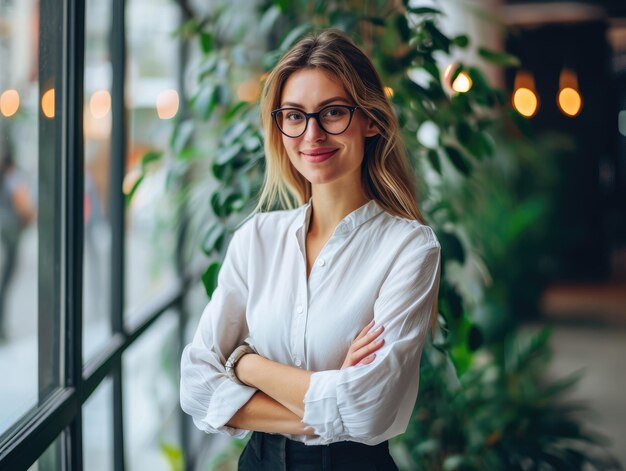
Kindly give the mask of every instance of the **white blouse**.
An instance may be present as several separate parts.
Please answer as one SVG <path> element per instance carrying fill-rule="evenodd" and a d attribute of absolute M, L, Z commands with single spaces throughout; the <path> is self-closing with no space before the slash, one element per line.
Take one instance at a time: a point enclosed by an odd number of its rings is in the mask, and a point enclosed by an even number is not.
<path fill-rule="evenodd" d="M 405 432 L 417 397 L 420 359 L 437 300 L 440 266 L 440 246 L 431 228 L 414 221 L 390 215 L 373 200 L 343 218 L 319 254 L 307 280 L 305 242 L 311 211 L 310 202 L 294 210 L 255 214 L 235 232 L 219 274 L 217 288 L 203 313 L 193 340 L 182 354 L 180 397 L 182 409 L 192 416 L 197 427 L 206 432 L 222 432 L 241 437 L 247 432 L 224 425 L 252 397 L 256 389 L 235 383 L 227 377 L 223 366 L 230 353 L 246 339 L 264 357 L 284 364 L 315 371 L 304 399 L 304 423 L 314 428 L 316 436 L 284 435 L 289 438 L 313 445 L 348 440 L 374 445 Z M 384 325 L 384 344 L 371 364 L 340 369 L 352 340 L 374 318 L 377 325 Z"/>

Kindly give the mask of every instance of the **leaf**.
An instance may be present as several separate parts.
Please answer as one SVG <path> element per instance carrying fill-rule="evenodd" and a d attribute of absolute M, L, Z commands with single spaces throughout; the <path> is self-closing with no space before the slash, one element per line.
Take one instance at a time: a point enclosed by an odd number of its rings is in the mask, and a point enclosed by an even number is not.
<path fill-rule="evenodd" d="M 215 161 L 218 165 L 223 165 L 229 162 L 239 154 L 243 147 L 241 143 L 237 143 L 225 148 L 221 148 L 218 152 Z"/>
<path fill-rule="evenodd" d="M 474 132 L 472 128 L 468 123 L 464 121 L 460 121 L 456 126 L 455 131 L 457 138 L 462 145 L 467 146 L 472 142 Z"/>
<path fill-rule="evenodd" d="M 436 150 L 432 149 L 428 151 L 427 156 L 429 162 L 433 168 L 437 173 L 441 174 L 441 166 L 438 154 Z"/>
<path fill-rule="evenodd" d="M 445 16 L 442 11 L 439 10 L 434 8 L 428 7 L 408 7 L 407 10 L 411 13 L 419 15 L 441 15 Z"/>
<path fill-rule="evenodd" d="M 140 165 L 142 174 L 146 171 L 146 167 L 152 162 L 155 162 L 161 159 L 163 155 L 163 151 L 148 151 L 141 157 L 141 161 Z"/>
<path fill-rule="evenodd" d="M 237 121 L 226 130 L 221 140 L 226 144 L 230 144 L 234 142 L 234 140 L 241 136 L 245 132 L 249 125 L 247 121 L 243 120 L 241 121 Z"/>
<path fill-rule="evenodd" d="M 467 340 L 468 348 L 473 352 L 478 350 L 483 344 L 483 335 L 480 329 L 476 325 L 472 325 L 469 332 Z"/>
<path fill-rule="evenodd" d="M 140 185 L 144 178 L 144 176 L 142 173 L 133 184 L 132 188 L 130 190 L 126 195 L 125 201 L 125 205 L 127 208 L 130 207 L 131 202 L 133 197 Z"/>
<path fill-rule="evenodd" d="M 505 67 L 520 67 L 521 63 L 519 59 L 515 56 L 505 52 L 495 51 L 480 47 L 478 51 L 480 56 L 486 60 L 500 66 Z"/>
<path fill-rule="evenodd" d="M 260 31 L 266 34 L 270 32 L 274 26 L 281 14 L 281 8 L 277 5 L 271 5 L 263 14 L 260 21 L 259 26 Z"/>
<path fill-rule="evenodd" d="M 207 54 L 212 50 L 213 46 L 213 38 L 211 34 L 205 31 L 201 31 L 199 37 L 201 50 L 202 50 L 204 54 Z"/>
<path fill-rule="evenodd" d="M 444 233 L 438 234 L 440 239 L 440 243 L 442 247 L 442 254 L 445 254 L 446 260 L 458 260 L 462 265 L 465 261 L 465 251 L 461 242 L 459 238 L 455 234 L 448 232 L 442 232 Z"/>
<path fill-rule="evenodd" d="M 295 44 L 296 41 L 300 39 L 303 35 L 312 30 L 313 26 L 308 23 L 304 23 L 290 31 L 284 39 L 281 44 L 279 49 L 282 51 L 285 51 Z"/>
<path fill-rule="evenodd" d="M 408 23 L 407 17 L 404 15 L 397 15 L 395 23 L 395 28 L 403 42 L 408 42 L 411 36 L 411 30 Z"/>
<path fill-rule="evenodd" d="M 211 168 L 213 174 L 215 178 L 223 182 L 227 182 L 232 175 L 233 171 L 233 167 L 230 165 L 220 165 L 214 162 Z"/>
<path fill-rule="evenodd" d="M 176 127 L 172 136 L 170 144 L 176 153 L 180 153 L 189 143 L 193 134 L 195 127 L 195 123 L 191 120 L 186 120 L 181 122 Z"/>
<path fill-rule="evenodd" d="M 463 34 L 464 35 L 459 35 L 453 38 L 452 41 L 455 46 L 462 48 L 466 48 L 469 44 L 469 38 L 468 36 Z"/>
<path fill-rule="evenodd" d="M 197 94 L 193 98 L 191 103 L 193 107 L 201 116 L 204 120 L 208 120 L 211 116 L 217 103 L 218 93 L 216 84 L 211 83 L 201 87 Z"/>
<path fill-rule="evenodd" d="M 177 446 L 164 443 L 161 443 L 160 446 L 161 451 L 165 457 L 169 465 L 169 469 L 173 471 L 183 471 L 184 467 L 184 462 L 183 453 L 181 448 Z"/>
<path fill-rule="evenodd" d="M 244 101 L 240 101 L 235 104 L 235 105 L 231 107 L 225 112 L 223 116 L 223 120 L 227 122 L 232 120 L 240 111 L 250 105 L 249 104 L 249 103 Z"/>
<path fill-rule="evenodd" d="M 450 161 L 453 165 L 459 172 L 465 176 L 468 176 L 471 170 L 469 163 L 465 156 L 457 149 L 451 146 L 445 146 L 445 151 L 448 156 Z"/>
<path fill-rule="evenodd" d="M 226 232 L 224 227 L 222 223 L 216 220 L 209 228 L 206 233 L 202 243 L 202 249 L 206 255 L 210 256 L 213 252 L 218 251 L 221 249 L 224 238 Z"/>
<path fill-rule="evenodd" d="M 206 292 L 209 299 L 211 298 L 217 286 L 218 276 L 221 264 L 217 262 L 214 262 L 206 269 L 201 278 Z"/>
<path fill-rule="evenodd" d="M 437 27 L 432 21 L 426 21 L 423 25 L 425 29 L 430 35 L 434 45 L 438 49 L 442 50 L 448 54 L 449 52 L 450 45 L 452 41 L 444 34 Z"/>

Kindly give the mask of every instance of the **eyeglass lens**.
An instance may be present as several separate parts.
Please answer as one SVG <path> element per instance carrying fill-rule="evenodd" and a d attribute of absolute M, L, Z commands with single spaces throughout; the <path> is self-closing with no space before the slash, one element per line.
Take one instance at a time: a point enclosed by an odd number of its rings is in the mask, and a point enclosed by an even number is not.
<path fill-rule="evenodd" d="M 319 123 L 324 131 L 331 134 L 339 134 L 345 131 L 349 125 L 351 120 L 351 112 L 350 108 L 341 106 L 329 106 L 319 111 Z M 285 108 L 280 110 L 276 114 L 276 121 L 281 131 L 288 136 L 295 137 L 302 135 L 306 130 L 308 119 L 304 112 L 298 109 Z"/>

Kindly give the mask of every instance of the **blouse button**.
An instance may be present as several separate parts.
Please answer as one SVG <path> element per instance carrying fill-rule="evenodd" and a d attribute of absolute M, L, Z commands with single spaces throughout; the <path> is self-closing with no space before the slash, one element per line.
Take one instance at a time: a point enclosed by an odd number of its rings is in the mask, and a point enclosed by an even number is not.
<path fill-rule="evenodd" d="M 299 315 L 300 314 L 303 312 L 303 308 L 302 305 L 298 305 L 296 309 L 296 311 Z"/>
<path fill-rule="evenodd" d="M 296 358 L 295 361 L 295 365 L 298 367 L 300 367 L 302 363 L 300 359 L 298 358 Z"/>
<path fill-rule="evenodd" d="M 321 259 L 318 261 L 318 265 L 322 267 L 325 265 L 325 260 L 323 259 Z"/>

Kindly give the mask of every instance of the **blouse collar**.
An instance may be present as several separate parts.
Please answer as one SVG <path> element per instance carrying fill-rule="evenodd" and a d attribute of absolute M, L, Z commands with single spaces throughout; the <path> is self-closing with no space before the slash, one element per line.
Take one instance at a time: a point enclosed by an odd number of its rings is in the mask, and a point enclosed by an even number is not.
<path fill-rule="evenodd" d="M 334 234 L 345 234 L 352 231 L 362 224 L 381 213 L 383 210 L 375 200 L 371 200 L 350 213 L 341 220 L 335 229 Z M 310 200 L 298 209 L 299 212 L 292 228 L 296 233 L 304 228 L 304 233 L 308 232 L 312 209 L 312 199 L 308 199 Z"/>

